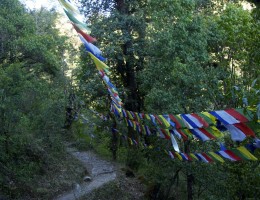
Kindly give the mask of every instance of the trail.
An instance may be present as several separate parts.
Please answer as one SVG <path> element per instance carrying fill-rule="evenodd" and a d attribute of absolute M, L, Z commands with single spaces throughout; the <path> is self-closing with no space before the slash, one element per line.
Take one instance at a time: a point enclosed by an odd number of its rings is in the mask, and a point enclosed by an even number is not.
<path fill-rule="evenodd" d="M 92 180 L 88 182 L 83 181 L 80 183 L 75 184 L 75 185 L 74 189 L 58 196 L 55 200 L 75 200 L 87 194 L 107 183 L 116 179 L 116 177 L 115 166 L 111 163 L 107 161 L 101 159 L 92 152 L 89 151 L 85 152 L 80 152 L 76 150 L 71 148 L 67 148 L 68 153 L 69 153 L 82 162 L 85 167 L 90 174 L 90 176 Z"/>

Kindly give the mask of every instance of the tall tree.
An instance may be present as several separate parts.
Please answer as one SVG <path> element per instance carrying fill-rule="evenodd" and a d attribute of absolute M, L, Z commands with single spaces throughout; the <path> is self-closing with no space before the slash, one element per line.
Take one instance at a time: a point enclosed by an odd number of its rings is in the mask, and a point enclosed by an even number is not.
<path fill-rule="evenodd" d="M 92 33 L 98 39 L 101 50 L 104 50 L 104 54 L 108 59 L 108 64 L 111 68 L 112 73 L 110 79 L 119 87 L 120 96 L 123 100 L 125 109 L 133 111 L 141 111 L 143 108 L 143 96 L 140 92 L 139 86 L 139 82 L 136 74 L 144 68 L 146 51 L 145 50 L 146 41 L 145 43 L 146 17 L 146 12 L 144 8 L 148 2 L 144 1 L 125 1 L 119 0 L 117 1 L 80 1 L 82 6 L 81 9 L 87 18 L 87 22 L 91 23 Z M 138 140 L 137 135 L 129 128 L 129 137 L 132 137 Z"/>
<path fill-rule="evenodd" d="M 45 174 L 51 163 L 53 164 L 54 157 L 59 158 L 54 152 L 62 152 L 61 140 L 59 138 L 59 134 L 64 121 L 64 85 L 66 77 L 64 77 L 61 70 L 67 46 L 66 37 L 61 37 L 55 27 L 55 23 L 56 15 L 54 11 L 48 11 L 43 9 L 39 11 L 27 12 L 18 0 L 2 0 L 0 3 L 0 42 L 1 46 L 0 63 L 0 152 L 0 165 L 2 169 L 0 173 L 0 193 L 8 195 L 13 199 L 23 195 L 30 196 L 37 192 L 37 187 L 31 187 L 36 185 L 35 177 Z"/>
<path fill-rule="evenodd" d="M 104 53 L 108 58 L 108 65 L 111 66 L 116 75 L 120 75 L 119 80 L 123 85 L 126 93 L 121 95 L 124 99 L 126 109 L 136 111 L 140 111 L 142 108 L 142 95 L 140 94 L 139 85 L 136 78 L 136 73 L 144 68 L 145 44 L 145 31 L 146 27 L 144 7 L 146 5 L 146 1 L 123 1 L 120 0 L 116 1 L 80 1 L 82 5 L 82 10 L 88 18 L 87 19 L 91 24 L 92 28 L 92 32 L 98 39 L 100 48 L 104 49 Z M 118 78 L 114 75 L 113 79 L 116 81 Z"/>

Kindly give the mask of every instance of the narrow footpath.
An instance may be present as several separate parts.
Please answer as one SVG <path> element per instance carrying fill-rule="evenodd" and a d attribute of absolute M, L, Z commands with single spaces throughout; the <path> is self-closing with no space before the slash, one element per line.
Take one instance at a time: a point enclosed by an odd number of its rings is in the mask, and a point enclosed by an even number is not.
<path fill-rule="evenodd" d="M 74 157 L 81 161 L 86 168 L 89 173 L 89 176 L 84 177 L 84 180 L 80 183 L 76 183 L 73 189 L 72 190 L 58 196 L 55 200 L 76 200 L 85 195 L 100 187 L 109 182 L 115 180 L 117 176 L 115 170 L 116 170 L 116 166 L 109 162 L 101 159 L 92 152 L 86 151 L 88 152 L 80 152 L 75 149 L 71 148 L 67 148 L 68 153 L 72 154 Z"/>

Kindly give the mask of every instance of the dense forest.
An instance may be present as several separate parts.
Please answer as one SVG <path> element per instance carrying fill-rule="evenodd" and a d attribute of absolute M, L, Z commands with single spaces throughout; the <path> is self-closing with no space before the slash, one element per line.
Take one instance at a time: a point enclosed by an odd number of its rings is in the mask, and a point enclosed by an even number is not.
<path fill-rule="evenodd" d="M 66 152 L 66 144 L 72 144 L 79 150 L 92 151 L 104 158 L 123 165 L 126 172 L 137 176 L 146 189 L 143 199 L 165 200 L 169 199 L 258 199 L 260 195 L 260 152 L 258 148 L 252 153 L 259 160 L 243 160 L 236 162 L 229 161 L 212 163 L 183 161 L 169 156 L 167 151 L 177 150 L 169 140 L 162 139 L 156 133 L 148 136 L 137 131 L 137 127 L 132 127 L 114 113 L 111 108 L 111 99 L 106 86 L 99 73 L 79 38 L 75 39 L 76 32 L 71 24 L 67 23 L 74 32 L 65 33 L 60 21 L 67 16 L 52 9 L 29 10 L 18 0 L 0 0 L 0 163 L 0 199 L 52 199 L 63 191 L 67 190 L 85 173 L 80 163 Z M 260 1 L 256 0 L 244 1 L 232 0 L 84 0 L 60 0 L 62 8 L 62 2 L 75 3 L 84 19 L 87 28 L 91 29 L 91 35 L 95 45 L 101 50 L 110 72 L 108 75 L 122 101 L 122 107 L 126 110 L 138 113 L 166 114 L 197 113 L 234 108 L 248 111 L 250 115 L 248 125 L 253 131 L 256 137 L 249 137 L 242 141 L 233 141 L 226 129 L 221 131 L 216 139 L 204 142 L 195 137 L 190 136 L 185 140 L 177 140 L 178 148 L 184 153 L 217 151 L 224 148 L 236 148 L 259 140 L 253 140 L 260 137 L 260 40 Z M 103 196 L 97 199 L 118 199 L 112 186 L 109 191 L 105 190 Z M 146 121 L 147 126 L 158 127 L 150 121 Z M 68 12 L 64 9 L 70 20 L 75 20 Z M 121 199 L 132 199 L 122 196 Z"/>

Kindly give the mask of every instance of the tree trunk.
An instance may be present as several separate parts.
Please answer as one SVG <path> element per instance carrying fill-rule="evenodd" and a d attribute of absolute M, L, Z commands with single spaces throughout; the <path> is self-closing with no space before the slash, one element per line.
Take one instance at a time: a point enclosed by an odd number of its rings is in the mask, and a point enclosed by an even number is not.
<path fill-rule="evenodd" d="M 113 160 L 117 160 L 117 156 L 118 142 L 118 134 L 116 129 L 117 127 L 117 123 L 114 116 L 111 113 L 110 117 L 111 116 L 113 120 L 112 131 L 111 147 L 112 154 Z"/>
<path fill-rule="evenodd" d="M 142 108 L 143 104 L 143 100 L 140 94 L 136 78 L 136 73 L 143 68 L 144 59 L 144 55 L 140 55 L 135 56 L 134 44 L 137 40 L 133 37 L 132 32 L 138 32 L 140 39 L 144 38 L 145 32 L 142 28 L 142 30 L 136 26 L 132 19 L 132 14 L 136 11 L 135 6 L 131 1 L 119 0 L 115 0 L 115 7 L 119 14 L 118 20 L 123 22 L 120 23 L 120 27 L 124 41 L 121 46 L 121 50 L 122 54 L 120 59 L 117 59 L 117 72 L 121 75 L 123 83 L 126 93 L 124 100 L 124 109 L 135 112 L 140 112 Z M 136 146 L 131 146 L 131 141 L 128 141 L 129 147 L 127 167 L 134 166 L 138 167 L 138 161 L 136 157 L 138 149 Z M 128 138 L 134 139 L 139 144 L 139 135 L 134 131 L 132 127 L 128 127 Z"/>
<path fill-rule="evenodd" d="M 194 177 L 192 173 L 190 172 L 192 171 L 188 171 L 187 176 L 187 198 L 188 200 L 192 200 L 193 198 L 193 189 Z M 186 141 L 184 145 L 185 145 L 184 147 L 185 153 L 190 153 L 190 141 Z"/>
<path fill-rule="evenodd" d="M 133 47 L 134 40 L 132 34 L 133 31 L 137 31 L 134 26 L 132 22 L 127 19 L 131 14 L 130 7 L 130 3 L 123 0 L 115 0 L 116 10 L 121 14 L 121 18 L 127 18 L 121 21 L 125 21 L 121 28 L 122 33 L 124 38 L 128 38 L 121 46 L 122 52 L 124 60 L 118 58 L 117 65 L 117 70 L 122 77 L 124 86 L 128 90 L 127 98 L 125 102 L 125 109 L 133 111 L 140 112 L 141 108 L 143 104 L 140 95 L 136 78 L 136 71 L 140 70 L 143 67 L 135 63 L 136 58 L 135 57 Z M 138 60 L 139 63 L 143 63 L 144 57 L 140 56 Z M 145 35 L 140 33 L 140 38 L 143 38 Z"/>
<path fill-rule="evenodd" d="M 187 177 L 187 191 L 188 195 L 187 198 L 188 200 L 192 200 L 193 198 L 193 183 L 194 179 L 193 174 L 188 174 Z"/>

